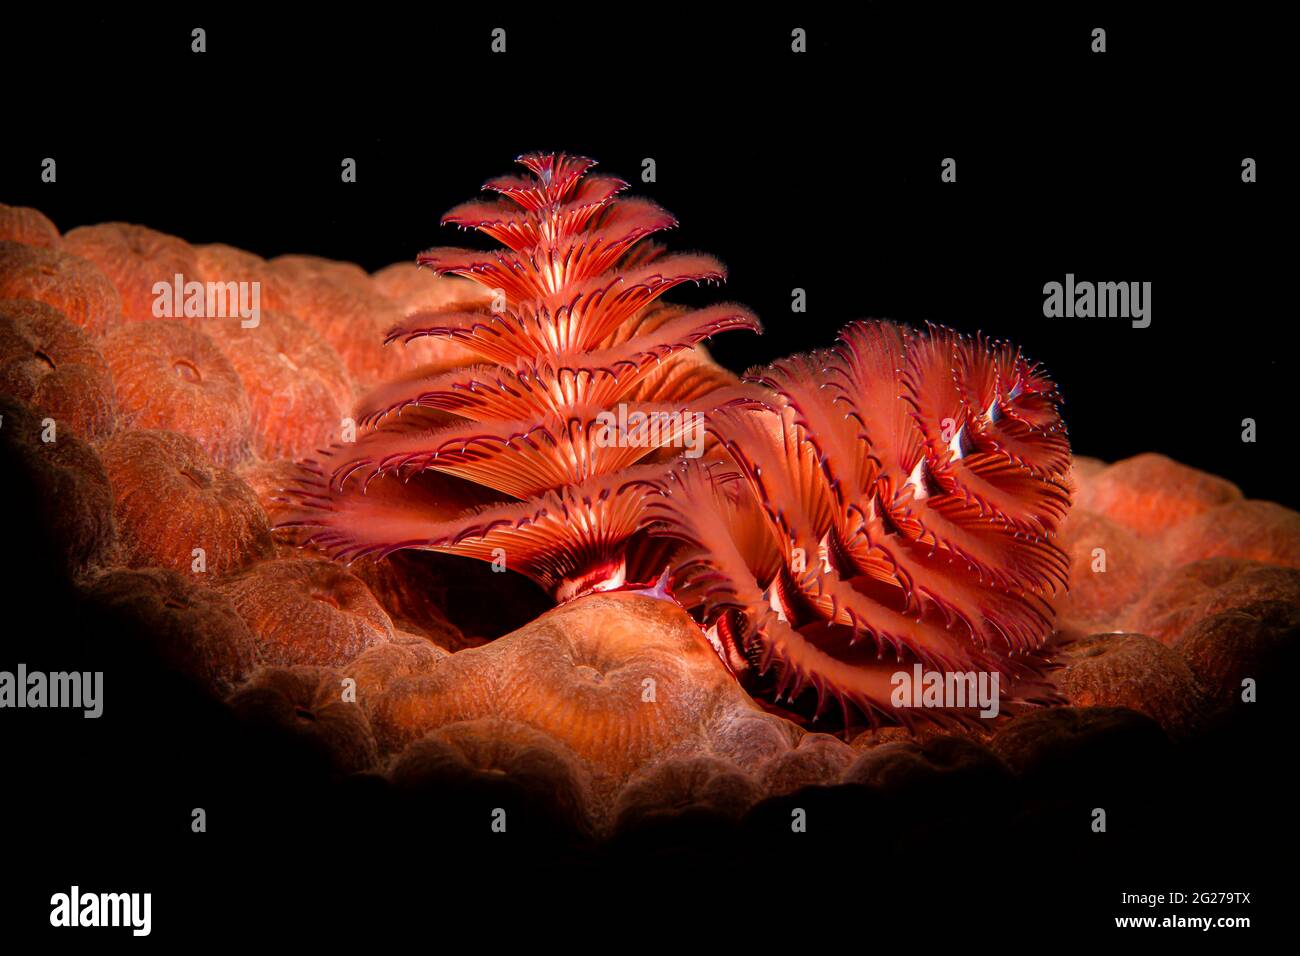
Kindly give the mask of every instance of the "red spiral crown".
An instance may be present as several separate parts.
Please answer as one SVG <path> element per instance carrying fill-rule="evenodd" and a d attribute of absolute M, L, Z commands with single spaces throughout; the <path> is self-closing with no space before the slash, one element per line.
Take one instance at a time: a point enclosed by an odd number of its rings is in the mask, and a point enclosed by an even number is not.
<path fill-rule="evenodd" d="M 659 532 L 687 543 L 677 569 L 678 596 L 697 605 L 719 651 L 738 673 L 773 673 L 776 698 L 798 699 L 804 691 L 815 692 L 815 715 L 835 699 L 872 717 L 912 718 L 893 704 L 894 676 L 918 663 L 925 671 L 997 673 L 1008 703 L 1040 693 L 1032 653 L 1054 629 L 1053 596 L 1067 585 L 1068 560 L 1052 539 L 1069 506 L 1069 449 L 1052 382 L 1013 347 L 932 327 L 924 334 L 886 322 L 850 324 L 833 350 L 781 361 L 749 376 L 772 390 L 766 412 L 721 408 L 708 421 L 734 466 L 685 463 L 665 481 L 650 513 L 660 519 Z"/>

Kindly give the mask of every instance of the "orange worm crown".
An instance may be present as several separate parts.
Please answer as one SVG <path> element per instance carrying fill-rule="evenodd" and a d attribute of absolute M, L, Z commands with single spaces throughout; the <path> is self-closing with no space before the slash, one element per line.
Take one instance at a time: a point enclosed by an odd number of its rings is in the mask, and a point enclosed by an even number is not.
<path fill-rule="evenodd" d="M 654 579 L 662 569 L 666 543 L 638 535 L 653 481 L 666 475 L 665 451 L 681 445 L 704 412 L 751 401 L 756 391 L 690 351 L 710 335 L 732 329 L 760 330 L 754 314 L 735 304 L 688 310 L 661 306 L 658 298 L 680 283 L 722 281 L 726 271 L 712 256 L 669 253 L 641 241 L 676 224 L 675 218 L 650 201 L 620 198 L 627 184 L 613 177 L 589 175 L 593 161 L 563 154 L 529 154 L 518 159 L 529 175 L 494 179 L 483 187 L 501 198 L 466 203 L 445 214 L 444 223 L 480 231 L 506 246 L 505 250 L 432 249 L 416 260 L 441 275 L 463 276 L 492 289 L 494 302 L 481 310 L 414 313 L 386 336 L 389 344 L 429 336 L 445 337 L 473 353 L 479 363 L 452 370 L 425 369 L 379 388 L 361 401 L 357 419 L 366 430 L 353 445 L 339 444 L 303 464 L 303 476 L 290 495 L 296 507 L 281 525 L 307 529 L 306 540 L 343 559 L 420 547 L 498 561 L 530 576 L 561 599 L 622 584 L 630 573 Z M 612 433 L 609 422 L 656 422 L 654 428 Z"/>

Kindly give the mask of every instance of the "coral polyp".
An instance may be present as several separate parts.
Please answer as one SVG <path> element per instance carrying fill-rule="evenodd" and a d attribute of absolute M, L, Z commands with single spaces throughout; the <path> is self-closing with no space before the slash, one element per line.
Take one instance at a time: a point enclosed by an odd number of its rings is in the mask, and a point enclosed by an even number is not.
<path fill-rule="evenodd" d="M 339 444 L 304 465 L 304 477 L 292 494 L 296 507 L 283 524 L 309 529 L 305 539 L 338 558 L 388 554 L 403 547 L 440 550 L 508 564 L 562 599 L 613 587 L 642 574 L 633 540 L 643 522 L 642 503 L 669 465 L 655 458 L 660 449 L 684 450 L 703 433 L 703 414 L 748 400 L 750 391 L 704 358 L 686 355 L 708 336 L 731 329 L 759 329 L 753 313 L 735 304 L 676 311 L 657 307 L 659 297 L 680 284 L 722 281 L 726 271 L 713 257 L 693 253 L 670 255 L 641 241 L 676 224 L 672 216 L 649 201 L 619 198 L 627 184 L 608 176 L 587 176 L 593 161 L 563 154 L 529 154 L 519 160 L 529 175 L 488 181 L 498 201 L 461 204 L 443 222 L 479 231 L 506 245 L 506 250 L 433 249 L 417 260 L 438 274 L 466 277 L 491 291 L 490 301 L 414 313 L 387 335 L 390 344 L 437 336 L 459 345 L 478 361 L 466 368 L 424 368 L 377 389 L 360 402 L 359 418 L 367 430 L 352 444 Z M 368 495 L 367 488 L 377 477 L 421 478 Z"/>
<path fill-rule="evenodd" d="M 750 374 L 771 391 L 763 411 L 723 409 L 710 416 L 708 426 L 731 459 L 726 465 L 685 462 L 660 486 L 661 496 L 647 508 L 659 521 L 658 531 L 688 545 L 675 571 L 678 598 L 696 608 L 724 660 L 745 680 L 767 675 L 777 698 L 798 702 L 804 691 L 816 717 L 834 700 L 850 711 L 910 721 L 913 715 L 895 706 L 896 675 L 918 665 L 928 672 L 997 674 L 1006 704 L 1040 694 L 1033 652 L 1053 630 L 1053 598 L 1067 586 L 1068 559 L 1053 538 L 1069 506 L 1069 450 L 1053 383 L 1015 348 L 934 327 L 923 333 L 885 322 L 851 324 L 832 350 L 794 358 Z M 960 706 L 914 716 L 969 717 Z"/>

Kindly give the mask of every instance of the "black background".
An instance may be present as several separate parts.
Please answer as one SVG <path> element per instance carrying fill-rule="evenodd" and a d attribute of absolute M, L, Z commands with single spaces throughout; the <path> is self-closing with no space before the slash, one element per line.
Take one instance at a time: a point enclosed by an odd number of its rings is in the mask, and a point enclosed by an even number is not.
<path fill-rule="evenodd" d="M 941 12 L 906 19 L 871 8 L 838 17 L 639 15 L 625 21 L 614 11 L 449 18 L 442 10 L 277 20 L 204 14 L 62 21 L 8 42 L 11 69 L 30 61 L 9 118 L 0 201 L 40 207 L 63 229 L 104 220 L 137 221 L 196 242 L 227 242 L 268 256 L 295 251 L 351 260 L 373 270 L 435 245 L 473 242 L 437 219 L 525 151 L 555 148 L 588 155 L 678 216 L 672 247 L 710 251 L 730 267 L 728 287 L 697 292 L 699 302 L 725 296 L 755 308 L 767 328 L 762 340 L 739 332 L 716 340 L 714 354 L 735 370 L 831 342 L 844 323 L 864 316 L 937 323 L 1017 341 L 1059 379 L 1076 451 L 1110 460 L 1152 450 L 1235 480 L 1249 496 L 1293 503 L 1285 385 L 1298 337 L 1281 305 L 1281 160 L 1272 150 L 1284 122 L 1271 76 L 1273 34 L 1258 20 L 1142 22 L 1090 6 L 1077 14 Z M 1152 326 L 1133 330 L 1125 320 L 1044 319 L 1042 286 L 1070 273 L 1081 280 L 1152 282 Z M 807 55 L 789 53 L 792 22 L 811 31 Z M 1092 26 L 1108 24 L 1108 52 L 1090 53 Z M 508 53 L 489 53 L 492 26 L 507 27 Z M 208 53 L 190 53 L 190 28 L 207 27 Z M 42 157 L 57 158 L 58 184 L 39 182 Z M 1241 183 L 1241 160 L 1256 158 L 1261 182 Z M 939 181 L 942 158 L 957 159 L 958 182 Z M 807 290 L 809 312 L 791 313 L 791 289 Z M 357 159 L 358 182 L 341 182 L 342 157 Z M 640 182 L 642 158 L 656 159 L 657 183 Z M 1243 418 L 1258 422 L 1258 443 L 1241 442 Z"/>
<path fill-rule="evenodd" d="M 433 5 L 360 14 L 320 6 L 285 18 L 211 11 L 155 16 L 55 12 L 3 25 L 6 86 L 0 201 L 43 209 L 63 229 L 106 220 L 136 221 L 196 242 L 225 242 L 263 254 L 315 253 L 378 268 L 434 245 L 473 242 L 437 220 L 525 150 L 560 149 L 589 155 L 679 216 L 671 247 L 712 252 L 729 265 L 729 285 L 674 296 L 699 303 L 734 298 L 758 311 L 767 333 L 718 338 L 713 354 L 735 370 L 831 342 L 843 323 L 862 316 L 936 322 L 1018 341 L 1058 379 L 1076 452 L 1111 459 L 1154 450 L 1235 480 L 1249 496 L 1293 504 L 1289 424 L 1295 317 L 1283 302 L 1281 109 L 1277 26 L 1246 17 L 1141 21 L 1094 5 L 1063 13 L 919 10 L 908 18 L 868 5 L 853 12 L 699 14 L 695 8 L 555 6 L 542 13 L 452 11 Z M 16 880 L 0 910 L 12 927 L 46 924 L 49 894 L 74 883 L 154 890 L 155 936 L 191 930 L 248 940 L 269 920 L 288 943 L 310 929 L 375 934 L 397 924 L 444 944 L 459 915 L 481 915 L 477 933 L 523 928 L 540 945 L 618 945 L 687 915 L 717 934 L 786 927 L 818 947 L 847 926 L 823 911 L 840 906 L 863 945 L 883 923 L 908 934 L 903 914 L 971 913 L 971 931 L 1002 936 L 1038 922 L 1063 939 L 1109 923 L 1120 889 L 1254 888 L 1257 914 L 1273 888 L 1263 860 L 1293 845 L 1272 756 L 1282 736 L 1280 704 L 1249 728 L 1126 784 L 1119 768 L 1107 782 L 1134 810 L 1102 851 L 1052 831 L 971 826 L 940 864 L 873 852 L 870 833 L 796 856 L 780 848 L 736 868 L 707 857 L 608 860 L 535 876 L 535 868 L 429 820 L 412 834 L 373 818 L 388 811 L 352 789 L 336 793 L 267 742 L 245 738 L 146 661 L 110 622 L 80 618 L 39 558 L 39 533 L 11 512 L 16 605 L 12 660 L 52 669 L 100 659 L 115 692 L 108 718 L 89 722 L 69 714 L 6 712 L 5 794 Z M 1078 279 L 1152 282 L 1153 324 L 1043 318 L 1044 282 Z M 622 935 L 583 938 L 576 927 L 623 913 Z M 209 807 L 210 833 L 190 839 L 190 807 Z M 809 29 L 809 53 L 790 54 L 791 27 Z M 1092 26 L 1108 28 L 1108 53 L 1089 53 Z M 508 29 L 508 53 L 489 53 L 491 27 Z M 42 157 L 57 158 L 58 184 L 39 182 Z M 191 27 L 206 27 L 208 53 L 190 53 Z M 807 289 L 809 313 L 790 313 L 791 288 Z M 940 160 L 957 158 L 958 183 L 939 182 Z M 1258 160 L 1260 183 L 1241 183 L 1244 156 Z M 342 157 L 358 160 L 358 183 L 340 182 Z M 642 158 L 656 159 L 657 183 L 639 182 Z M 1245 417 L 1258 421 L 1259 442 L 1240 441 Z"/>

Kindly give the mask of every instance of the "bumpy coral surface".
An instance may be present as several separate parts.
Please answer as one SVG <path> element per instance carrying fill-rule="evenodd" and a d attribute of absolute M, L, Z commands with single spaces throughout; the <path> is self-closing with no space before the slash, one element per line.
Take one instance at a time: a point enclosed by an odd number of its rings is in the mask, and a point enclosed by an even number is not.
<path fill-rule="evenodd" d="M 288 314 L 263 309 L 256 326 L 246 327 L 242 322 L 230 319 L 202 320 L 201 329 L 233 367 L 249 400 L 253 451 L 265 460 L 298 459 L 337 439 L 352 408 L 352 386 L 344 364 L 333 348 L 307 324 Z"/>
<path fill-rule="evenodd" d="M 122 323 L 122 302 L 118 291 L 104 274 L 89 261 L 54 248 L 44 248 L 0 240 L 0 299 L 31 299 L 43 302 L 57 309 L 71 321 L 97 338 Z"/>
<path fill-rule="evenodd" d="M 0 393 L 0 447 L 12 472 L 5 473 L 11 487 L 32 495 L 31 500 L 11 502 L 11 507 L 34 510 L 46 532 L 42 544 L 51 549 L 55 559 L 72 578 L 111 562 L 116 541 L 112 491 L 105 467 L 93 446 L 67 429 L 60 431 L 56 420 L 16 399 Z"/>
<path fill-rule="evenodd" d="M 132 428 L 169 430 L 185 434 L 196 440 L 218 465 L 233 466 L 249 455 L 251 438 L 249 402 L 237 370 L 199 327 L 182 321 L 164 320 L 131 324 L 116 331 L 103 341 L 103 351 L 114 378 L 117 409 L 124 425 Z"/>
<path fill-rule="evenodd" d="M 566 604 L 520 630 L 488 644 L 414 665 L 406 674 L 384 681 L 379 699 L 369 705 L 381 749 L 398 751 L 439 727 L 462 721 L 499 717 L 532 727 L 559 741 L 586 763 L 598 796 L 607 800 L 634 774 L 673 754 L 691 754 L 716 748 L 726 756 L 747 754 L 766 758 L 788 746 L 789 737 L 775 727 L 785 722 L 760 711 L 731 678 L 697 627 L 673 601 L 621 591 Z M 367 674 L 373 666 L 361 659 L 356 666 Z"/>
<path fill-rule="evenodd" d="M 113 388 L 107 365 L 100 351 L 91 338 L 53 307 L 37 301 L 25 300 L 0 300 L 0 391 L 17 397 L 48 413 L 61 425 L 92 441 L 105 437 L 113 426 Z"/>
<path fill-rule="evenodd" d="M 375 742 L 364 715 L 356 705 L 342 699 L 342 675 L 327 667 L 305 666 L 269 667 L 258 671 L 248 682 L 229 698 L 229 705 L 235 714 L 252 725 L 294 739 L 321 758 L 323 763 L 343 773 L 371 770 L 378 758 Z"/>
<path fill-rule="evenodd" d="M 138 625 L 138 629 L 150 642 L 158 657 L 220 699 L 227 695 L 250 676 L 262 659 L 262 646 L 237 613 L 230 601 L 218 592 L 195 582 L 194 576 L 158 567 L 135 569 L 114 568 L 96 577 L 86 589 L 92 607 Z"/>
<path fill-rule="evenodd" d="M 93 262 L 113 283 L 121 295 L 123 318 L 129 322 L 149 321 L 156 318 L 154 308 L 157 297 L 153 287 L 161 282 L 171 286 L 179 274 L 182 283 L 200 279 L 193 249 L 183 240 L 141 226 L 123 223 L 105 223 L 70 230 L 63 238 L 62 250 Z"/>
<path fill-rule="evenodd" d="M 15 207 L 0 203 L 0 240 L 6 240 L 39 247 L 54 247 L 60 243 L 60 235 L 57 228 L 51 220 L 38 210 L 27 207 Z"/>
<path fill-rule="evenodd" d="M 102 446 L 103 460 L 113 487 L 114 511 L 128 565 L 135 567 L 164 567 L 195 576 L 203 582 L 270 554 L 271 540 L 267 519 L 253 491 L 234 473 L 213 463 L 194 439 L 178 433 L 158 430 L 127 431 L 117 433 Z"/>
<path fill-rule="evenodd" d="M 268 560 L 223 580 L 218 585 L 262 643 L 264 659 L 271 664 L 335 666 L 351 661 L 367 649 L 393 639 L 393 626 L 387 614 L 360 580 L 331 561 L 304 559 Z"/>

